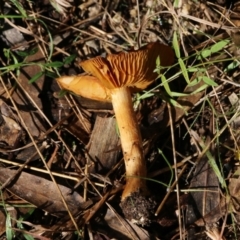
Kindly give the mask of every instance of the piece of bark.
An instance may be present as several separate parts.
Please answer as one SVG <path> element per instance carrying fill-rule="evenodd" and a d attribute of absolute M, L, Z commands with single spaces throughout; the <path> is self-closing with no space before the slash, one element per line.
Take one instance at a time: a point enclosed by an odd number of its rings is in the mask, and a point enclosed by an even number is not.
<path fill-rule="evenodd" d="M 56 216 L 60 217 L 64 217 L 68 216 L 67 211 L 63 203 L 60 195 L 54 183 L 50 181 L 45 179 L 28 173 L 22 172 L 20 176 L 16 176 L 15 178 L 7 187 L 8 190 L 17 196 L 34 205 Z M 93 202 L 89 201 L 85 202 L 83 198 L 76 192 L 62 185 L 58 185 L 70 210 L 73 215 L 86 208 L 86 207 Z M 10 177 L 16 175 L 16 170 L 12 170 L 5 168 L 0 168 L 0 183 L 3 184 Z"/>
<path fill-rule="evenodd" d="M 31 101 L 24 92 L 28 93 L 32 99 L 40 109 L 43 109 L 42 98 L 41 100 L 40 96 L 44 87 L 45 76 L 43 75 L 36 81 L 30 85 L 29 80 L 34 76 L 42 71 L 41 67 L 38 64 L 43 64 L 45 61 L 42 53 L 39 49 L 35 54 L 28 56 L 25 61 L 31 63 L 33 62 L 37 64 L 33 64 L 21 68 L 20 74 L 18 80 L 22 87 L 23 87 L 24 91 L 19 87 L 15 90 L 12 96 L 19 109 L 24 122 L 26 122 L 29 130 L 32 136 L 39 137 L 41 132 L 45 132 L 45 127 L 44 123 L 45 121 L 41 115 Z"/>
<path fill-rule="evenodd" d="M 102 170 L 108 171 L 116 164 L 121 150 L 119 138 L 117 134 L 116 122 L 115 118 L 111 117 L 105 117 L 97 116 L 90 140 L 87 148 L 89 149 L 88 153 L 91 160 L 95 163 L 94 169 L 98 174 Z"/>

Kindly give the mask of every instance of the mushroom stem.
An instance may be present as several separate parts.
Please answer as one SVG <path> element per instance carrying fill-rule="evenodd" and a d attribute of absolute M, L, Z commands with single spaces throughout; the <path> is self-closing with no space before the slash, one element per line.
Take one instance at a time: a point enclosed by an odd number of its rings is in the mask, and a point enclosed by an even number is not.
<path fill-rule="evenodd" d="M 146 165 L 143 156 L 142 140 L 139 128 L 134 110 L 130 91 L 128 87 L 123 87 L 121 88 L 116 88 L 111 91 L 112 102 L 118 126 L 120 134 L 121 140 L 122 149 L 124 157 L 125 164 L 126 170 L 126 185 L 122 195 L 122 201 L 126 198 L 131 196 L 134 193 L 139 192 L 143 195 L 147 195 L 148 191 L 146 185 Z"/>

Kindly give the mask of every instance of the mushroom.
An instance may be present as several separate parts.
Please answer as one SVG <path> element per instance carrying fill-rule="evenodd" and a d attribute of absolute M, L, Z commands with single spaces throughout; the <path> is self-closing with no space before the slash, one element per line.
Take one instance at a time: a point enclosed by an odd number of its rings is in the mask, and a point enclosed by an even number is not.
<path fill-rule="evenodd" d="M 57 80 L 61 86 L 85 97 L 103 101 L 111 99 L 120 134 L 122 150 L 124 158 L 126 171 L 126 183 L 121 200 L 121 207 L 125 216 L 136 223 L 143 225 L 148 225 L 151 217 L 155 208 L 155 202 L 149 196 L 149 192 L 147 188 L 146 181 L 147 174 L 146 165 L 143 154 L 142 138 L 136 117 L 134 112 L 131 93 L 144 89 L 152 83 L 158 76 L 154 71 L 156 67 L 156 60 L 159 55 L 161 66 L 169 66 L 173 64 L 174 58 L 174 54 L 171 48 L 158 42 L 154 43 L 150 43 L 138 50 L 134 50 L 117 54 L 108 55 L 106 58 L 98 57 L 81 62 L 80 65 L 84 70 L 94 76 L 66 77 L 62 77 Z"/>

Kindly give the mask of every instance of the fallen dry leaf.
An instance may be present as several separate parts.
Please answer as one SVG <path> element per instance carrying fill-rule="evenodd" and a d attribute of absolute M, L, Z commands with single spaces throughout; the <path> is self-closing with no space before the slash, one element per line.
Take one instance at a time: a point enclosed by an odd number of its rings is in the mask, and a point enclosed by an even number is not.
<path fill-rule="evenodd" d="M 0 214 L 0 237 L 4 232 L 5 234 L 6 228 L 6 216 L 3 212 L 3 209 L 1 209 Z"/>
<path fill-rule="evenodd" d="M 192 204 L 193 205 L 189 204 L 187 210 L 186 220 L 187 224 L 191 224 L 199 218 L 204 216 L 210 212 L 217 207 L 220 202 L 220 197 L 218 191 L 219 185 L 217 177 L 212 168 L 209 164 L 207 157 L 203 157 L 197 164 L 196 167 L 193 178 L 192 178 L 190 186 L 191 192 L 189 193 L 192 198 Z"/>
<path fill-rule="evenodd" d="M 19 123 L 19 121 L 17 117 L 13 112 L 9 106 L 2 100 L 0 98 L 0 117 L 1 121 L 0 132 L 0 142 L 3 144 L 7 144 L 6 146 L 2 145 L 2 147 L 11 148 L 9 149 L 16 147 L 21 139 L 22 133 L 22 129 Z"/>
<path fill-rule="evenodd" d="M 93 230 L 94 230 L 100 233 L 105 234 L 109 237 L 115 238 L 118 239 L 136 239 L 147 240 L 151 239 L 152 236 L 148 233 L 148 231 L 136 225 L 125 219 L 120 215 L 111 209 L 108 208 L 105 214 L 103 219 L 101 221 L 97 221 L 93 222 Z"/>
<path fill-rule="evenodd" d="M 210 229 L 213 224 L 216 224 L 211 219 L 209 223 L 208 220 L 203 217 L 210 213 L 217 208 L 220 202 L 219 183 L 216 173 L 213 168 L 209 158 L 209 154 L 214 151 L 212 147 L 208 154 L 204 155 L 196 161 L 195 171 L 191 180 L 190 189 L 191 189 L 190 193 L 191 199 L 187 207 L 186 216 L 186 224 L 189 226 L 193 224 L 197 220 L 203 218 L 205 229 Z M 204 142 L 196 132 L 192 130 L 191 134 L 195 141 L 203 150 L 205 145 L 207 145 L 211 141 L 210 136 L 212 134 L 209 134 Z M 188 231 L 188 239 L 190 240 L 196 238 L 196 228 L 192 227 Z M 214 131 L 213 130 L 212 120 L 209 125 L 210 131 Z M 214 161 L 214 159 L 211 160 Z"/>

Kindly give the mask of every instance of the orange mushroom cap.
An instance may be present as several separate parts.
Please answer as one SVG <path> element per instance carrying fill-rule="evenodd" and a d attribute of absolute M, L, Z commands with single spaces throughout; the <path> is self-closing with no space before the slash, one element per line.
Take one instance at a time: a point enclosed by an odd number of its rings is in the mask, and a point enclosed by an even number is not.
<path fill-rule="evenodd" d="M 57 79 L 56 79 L 62 88 L 70 91 L 80 96 L 100 101 L 110 101 L 111 99 L 110 95 L 110 91 L 103 86 L 102 85 L 96 77 L 92 76 L 64 76 Z"/>
<path fill-rule="evenodd" d="M 156 60 L 159 55 L 161 66 L 170 66 L 174 61 L 174 55 L 173 51 L 170 47 L 165 45 L 158 42 L 154 42 L 142 47 L 138 50 L 133 50 L 128 52 L 124 52 L 117 54 L 113 54 L 109 55 L 105 58 L 102 57 L 98 57 L 81 62 L 80 65 L 85 71 L 90 73 L 98 79 L 102 85 L 109 89 L 119 88 L 121 87 L 128 86 L 136 90 L 141 90 L 145 88 L 149 85 L 156 79 L 158 75 L 153 71 L 156 67 Z"/>
<path fill-rule="evenodd" d="M 81 96 L 100 101 L 111 101 L 111 90 L 115 88 L 129 87 L 131 92 L 137 92 L 144 89 L 149 85 L 157 78 L 158 74 L 154 71 L 156 67 L 156 60 L 159 55 L 160 59 L 160 65 L 164 67 L 169 66 L 174 63 L 174 52 L 170 47 L 158 42 L 150 43 L 142 47 L 138 50 L 134 50 L 127 52 L 120 52 L 122 53 L 108 55 L 106 58 L 98 57 L 81 62 L 80 65 L 84 70 L 94 76 L 64 76 L 57 79 L 57 80 L 61 87 Z"/>

